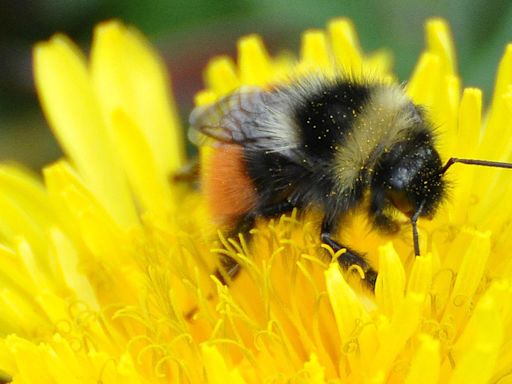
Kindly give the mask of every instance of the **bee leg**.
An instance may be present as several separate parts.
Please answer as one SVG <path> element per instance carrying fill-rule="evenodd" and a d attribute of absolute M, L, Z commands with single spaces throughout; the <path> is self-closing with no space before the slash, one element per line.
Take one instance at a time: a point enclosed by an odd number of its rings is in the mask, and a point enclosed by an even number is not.
<path fill-rule="evenodd" d="M 174 183 L 183 182 L 193 183 L 198 181 L 200 172 L 200 165 L 197 158 L 190 161 L 182 167 L 174 172 L 169 176 L 169 180 Z"/>
<path fill-rule="evenodd" d="M 227 285 L 231 281 L 239 274 L 241 268 L 237 261 L 229 255 L 222 255 L 220 258 L 220 266 L 215 270 L 214 275 L 223 285 Z M 255 215 L 251 213 L 244 216 L 240 219 L 234 229 L 229 232 L 227 236 L 229 238 L 237 238 L 241 234 L 246 235 L 254 225 L 255 219 Z"/>
<path fill-rule="evenodd" d="M 241 270 L 240 264 L 235 259 L 228 255 L 224 254 L 219 257 L 219 265 L 213 273 L 215 277 L 221 284 L 226 286 L 233 280 L 234 280 Z M 239 233 L 247 234 L 252 227 L 253 227 L 255 219 L 255 215 L 249 214 L 240 219 L 234 230 L 228 233 L 228 238 L 233 238 L 237 237 Z M 196 306 L 184 314 L 185 319 L 189 321 L 198 313 L 199 307 Z M 208 300 L 212 300 L 212 295 L 208 295 Z"/>
<path fill-rule="evenodd" d="M 371 203 L 369 209 L 369 215 L 372 219 L 374 226 L 383 232 L 389 234 L 393 234 L 398 232 L 400 228 L 399 224 L 386 212 L 384 208 L 386 205 L 386 199 L 385 194 L 381 191 L 374 191 L 371 197 Z"/>
<path fill-rule="evenodd" d="M 238 222 L 234 229 L 228 233 L 228 238 L 236 238 L 240 234 L 246 235 L 254 226 L 255 221 L 257 217 L 262 217 L 271 218 L 290 211 L 298 205 L 293 201 L 285 200 L 285 201 L 263 207 L 242 217 Z M 232 281 L 234 280 L 241 270 L 240 264 L 233 258 L 228 255 L 221 255 L 219 262 L 220 266 L 216 268 L 213 274 L 220 283 L 226 286 Z M 198 307 L 192 309 L 183 315 L 190 322 L 198 312 Z"/>
<path fill-rule="evenodd" d="M 227 255 L 223 255 L 220 259 L 220 266 L 215 270 L 214 275 L 220 282 L 221 284 L 226 285 L 231 281 L 236 278 L 241 268 L 237 261 L 233 258 Z"/>
<path fill-rule="evenodd" d="M 332 232 L 336 232 L 336 225 L 332 224 L 332 221 L 324 219 L 322 226 L 321 241 L 332 248 L 335 253 L 342 249 L 347 249 L 344 253 L 339 256 L 338 262 L 342 268 L 346 270 L 355 265 L 359 266 L 364 272 L 365 276 L 364 280 L 372 290 L 374 290 L 377 277 L 377 273 L 364 258 L 362 255 L 339 243 L 332 238 Z"/>
<path fill-rule="evenodd" d="M 227 237 L 236 238 L 240 234 L 246 235 L 254 226 L 256 217 L 260 217 L 271 218 L 290 211 L 295 207 L 294 202 L 287 200 L 281 202 L 265 206 L 262 207 L 242 217 L 239 221 L 234 230 L 229 233 Z M 241 268 L 235 259 L 227 255 L 223 255 L 220 259 L 220 266 L 214 273 L 215 277 L 224 285 L 236 278 L 241 269 Z"/>
<path fill-rule="evenodd" d="M 298 205 L 291 200 L 285 200 L 283 201 L 260 208 L 257 215 L 262 217 L 269 218 L 275 217 L 288 212 L 292 211 L 294 207 Z"/>
<path fill-rule="evenodd" d="M 387 214 L 381 211 L 376 211 L 378 212 L 373 213 L 373 219 L 375 227 L 379 229 L 382 233 L 391 234 L 395 234 L 400 230 L 400 225 L 391 217 Z"/>

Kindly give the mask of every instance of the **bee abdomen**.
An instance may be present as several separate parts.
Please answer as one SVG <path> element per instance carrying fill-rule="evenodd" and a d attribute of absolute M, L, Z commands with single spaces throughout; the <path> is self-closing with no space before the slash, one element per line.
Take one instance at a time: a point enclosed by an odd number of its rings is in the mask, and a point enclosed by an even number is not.
<path fill-rule="evenodd" d="M 203 186 L 207 200 L 208 207 L 215 220 L 224 225 L 234 225 L 238 220 L 242 216 L 254 208 L 257 200 L 256 190 L 248 174 L 243 157 L 243 147 L 236 145 L 223 145 L 214 149 L 210 159 L 208 168 L 204 174 L 203 179 Z"/>

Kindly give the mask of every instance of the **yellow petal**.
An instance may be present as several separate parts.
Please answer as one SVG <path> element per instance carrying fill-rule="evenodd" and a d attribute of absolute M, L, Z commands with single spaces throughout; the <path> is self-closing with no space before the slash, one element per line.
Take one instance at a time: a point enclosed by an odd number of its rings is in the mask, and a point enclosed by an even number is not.
<path fill-rule="evenodd" d="M 42 345 L 38 348 L 29 342 L 16 336 L 11 336 L 6 339 L 7 346 L 13 355 L 19 372 L 16 376 L 16 380 L 20 379 L 21 382 L 46 383 L 50 384 L 54 382 L 46 367 L 41 355 L 40 350 L 44 350 L 46 347 Z"/>
<path fill-rule="evenodd" d="M 211 60 L 208 65 L 206 71 L 206 85 L 220 95 L 224 95 L 228 94 L 240 86 L 240 82 L 237 75 L 235 66 L 231 58 L 224 56 Z M 202 105 L 202 103 L 198 103 L 198 105 Z"/>
<path fill-rule="evenodd" d="M 75 225 L 69 232 L 85 243 L 97 258 L 111 260 L 122 263 L 123 254 L 126 232 L 115 223 L 112 218 L 103 208 L 67 163 L 59 162 L 44 170 L 47 185 L 49 186 L 50 194 L 56 205 L 62 209 L 62 215 Z"/>
<path fill-rule="evenodd" d="M 446 75 L 452 75 L 456 73 L 456 60 L 453 39 L 449 30 L 449 27 L 445 20 L 438 18 L 427 20 L 426 29 L 427 44 L 429 51 L 434 53 L 440 58 L 442 70 Z"/>
<path fill-rule="evenodd" d="M 434 384 L 439 382 L 440 364 L 440 349 L 439 342 L 428 335 L 423 334 L 418 337 L 420 345 L 413 357 L 407 376 L 405 383 L 408 384 Z"/>
<path fill-rule="evenodd" d="M 442 159 L 447 159 L 453 155 L 454 148 L 460 139 L 457 133 L 457 120 L 459 111 L 460 87 L 460 81 L 458 77 L 454 75 L 445 75 L 443 80 L 440 85 L 439 93 L 436 99 L 432 102 L 430 113 L 433 124 L 437 127 L 440 137 L 438 141 L 437 149 Z M 434 116 L 442 116 L 442 120 L 437 118 Z"/>
<path fill-rule="evenodd" d="M 35 302 L 19 294 L 18 292 L 6 289 L 2 289 L 0 292 L 0 304 L 2 308 L 2 319 L 10 321 L 11 326 L 2 329 L 2 333 L 6 333 L 8 330 L 12 330 L 13 334 L 24 335 L 34 335 L 35 332 L 48 331 L 48 329 L 51 325 L 46 316 L 42 313 L 37 305 L 35 305 Z"/>
<path fill-rule="evenodd" d="M 264 85 L 269 79 L 271 74 L 270 69 L 270 59 L 262 41 L 257 35 L 250 35 L 239 40 L 238 45 L 238 64 L 240 71 L 240 78 L 242 83 L 246 85 Z"/>
<path fill-rule="evenodd" d="M 92 310 L 98 310 L 99 306 L 92 287 L 89 281 L 82 271 L 79 270 L 79 261 L 77 253 L 69 239 L 66 238 L 64 234 L 54 227 L 51 232 L 52 243 L 55 251 L 55 255 L 59 260 L 59 267 L 67 287 L 73 291 L 76 298 L 84 303 Z"/>
<path fill-rule="evenodd" d="M 457 277 L 442 322 L 447 322 L 453 325 L 454 329 L 459 329 L 460 324 L 464 321 L 474 293 L 480 284 L 483 276 L 490 251 L 490 232 L 484 233 L 473 232 L 472 240 L 464 257 L 462 263 L 458 269 Z"/>
<path fill-rule="evenodd" d="M 332 21 L 328 24 L 328 29 L 330 37 L 333 54 L 338 65 L 342 70 L 342 72 L 351 74 L 355 76 L 359 75 L 362 67 L 362 60 L 359 43 L 353 24 L 348 18 L 340 18 Z"/>
<path fill-rule="evenodd" d="M 315 354 L 311 354 L 310 358 L 304 365 L 304 370 L 305 378 L 304 383 L 313 384 L 320 384 L 325 383 L 324 368 L 320 365 L 317 357 Z"/>
<path fill-rule="evenodd" d="M 500 62 L 498 70 L 495 89 L 488 119 L 483 132 L 482 143 L 483 155 L 485 159 L 500 160 L 510 160 L 510 152 L 511 140 L 509 135 L 503 135 L 504 132 L 510 132 L 512 128 L 512 124 L 510 121 L 510 112 L 512 107 L 510 87 L 512 84 L 512 77 L 510 74 L 512 71 L 512 44 L 509 44 Z"/>
<path fill-rule="evenodd" d="M 512 82 L 512 73 L 510 69 L 512 68 L 512 44 L 508 44 L 505 49 L 504 54 L 500 61 L 494 90 L 492 104 L 490 110 L 494 112 L 500 100 L 499 100 L 504 94 L 509 93 L 509 87 Z"/>
<path fill-rule="evenodd" d="M 459 110 L 458 129 L 458 137 L 457 146 L 454 150 L 453 156 L 471 158 L 473 157 L 478 147 L 481 126 L 482 104 L 482 93 L 480 89 L 476 88 L 466 88 L 464 90 Z"/>
<path fill-rule="evenodd" d="M 30 217 L 41 227 L 46 228 L 54 223 L 56 219 L 54 212 L 50 209 L 48 196 L 42 184 L 36 178 L 36 176 L 21 168 L 4 164 L 0 166 L 0 188 L 4 194 L 15 200 L 17 204 L 24 208 L 26 212 L 30 212 Z"/>
<path fill-rule="evenodd" d="M 333 310 L 336 322 L 336 332 L 338 333 L 341 346 L 345 358 L 341 359 L 339 371 L 346 374 L 352 371 L 357 376 L 365 375 L 364 368 L 375 351 L 375 344 L 376 334 L 375 329 L 370 320 L 370 316 L 364 307 L 363 303 L 354 291 L 347 283 L 340 272 L 339 267 L 337 263 L 331 263 L 328 270 L 325 273 L 328 297 Z"/>
<path fill-rule="evenodd" d="M 36 290 L 36 286 L 23 266 L 23 262 L 19 256 L 15 251 L 4 246 L 0 245 L 0 265 L 3 265 L 0 269 L 0 286 L 5 289 L 11 289 L 20 293 L 25 297 L 30 297 L 32 293 Z M 2 311 L 3 315 L 6 312 Z"/>
<path fill-rule="evenodd" d="M 421 311 L 424 305 L 425 295 L 409 294 L 402 300 L 397 308 L 396 308 L 390 323 L 380 329 L 379 349 L 375 355 L 373 361 L 371 361 L 369 370 L 371 377 L 377 378 L 389 371 L 398 355 L 404 350 L 407 343 L 418 329 L 421 318 Z"/>
<path fill-rule="evenodd" d="M 396 83 L 397 81 L 394 75 L 391 73 L 394 61 L 393 54 L 389 50 L 385 49 L 381 49 L 374 52 L 365 58 L 365 63 L 363 67 L 365 68 L 365 73 L 368 73 L 370 77 L 373 74 L 377 75 L 377 79 L 378 78 L 382 77 L 383 81 L 390 83 Z"/>
<path fill-rule="evenodd" d="M 412 75 L 407 85 L 407 92 L 414 102 L 420 105 L 430 106 L 435 98 L 437 97 L 439 84 L 441 75 L 441 59 L 435 54 L 424 51 L 420 57 Z"/>
<path fill-rule="evenodd" d="M 125 178 L 115 153 L 115 148 L 108 135 L 84 60 L 77 52 L 76 47 L 64 36 L 55 36 L 51 41 L 37 45 L 34 51 L 34 73 L 36 85 L 42 106 L 51 127 L 64 149 L 105 209 L 123 226 L 133 225 L 136 221 L 135 209 L 129 194 Z"/>
<path fill-rule="evenodd" d="M 201 346 L 201 350 L 204 360 L 207 378 L 209 383 L 216 384 L 242 384 L 247 382 L 240 376 L 237 369 L 230 370 L 227 365 L 222 355 L 218 352 L 217 348 L 202 344 Z"/>
<path fill-rule="evenodd" d="M 314 68 L 316 69 L 314 70 L 331 71 L 333 62 L 327 40 L 324 32 L 319 30 L 312 30 L 304 33 L 302 38 L 301 47 L 301 61 L 300 65 L 304 66 L 305 69 Z"/>
<path fill-rule="evenodd" d="M 467 88 L 464 91 L 460 105 L 459 114 L 457 135 L 458 139 L 454 141 L 456 145 L 453 149 L 453 157 L 470 158 L 476 158 L 481 126 L 482 102 L 482 94 L 480 90 L 475 88 Z M 476 171 L 475 167 L 469 166 L 455 166 L 447 174 L 456 178 L 456 188 L 453 189 L 453 196 L 452 200 L 461 206 L 469 206 L 470 202 L 471 196 L 476 193 L 474 184 L 475 184 L 474 176 Z M 468 218 L 469 211 L 461 209 L 455 211 L 454 221 L 461 223 Z"/>
<path fill-rule="evenodd" d="M 15 248 L 26 270 L 27 274 L 32 280 L 38 291 L 50 290 L 55 287 L 53 285 L 52 272 L 42 257 L 37 257 L 41 254 L 35 254 L 30 244 L 24 238 L 18 238 L 15 244 Z"/>
<path fill-rule="evenodd" d="M 18 237 L 26 239 L 37 252 L 44 252 L 46 249 L 46 237 L 45 228 L 40 226 L 32 216 L 29 209 L 30 205 L 25 206 L 19 196 L 17 197 L 4 190 L 0 190 L 0 210 L 2 213 L 0 221 L 0 235 L 11 242 Z"/>
<path fill-rule="evenodd" d="M 346 282 L 339 270 L 337 263 L 331 263 L 328 270 L 325 273 L 328 294 L 335 316 L 338 329 L 340 333 L 340 337 L 343 342 L 347 342 L 360 325 L 369 319 L 369 317 L 358 298 L 356 294 Z"/>
<path fill-rule="evenodd" d="M 155 159 L 159 177 L 162 182 L 168 179 L 169 175 L 183 165 L 185 159 L 183 135 L 173 100 L 169 92 L 169 79 L 164 64 L 144 37 L 134 30 L 127 28 L 117 21 L 112 21 L 101 24 L 96 28 L 91 53 L 91 73 L 96 93 L 100 102 L 100 106 L 107 124 L 111 124 L 111 117 L 114 110 L 121 109 L 140 127 L 143 134 Z"/>
<path fill-rule="evenodd" d="M 497 303 L 489 296 L 484 296 L 477 305 L 470 321 L 455 348 L 455 368 L 449 382 L 450 384 L 467 383 L 488 383 L 493 371 L 503 340 L 503 325 L 499 317 L 497 310 Z"/>
<path fill-rule="evenodd" d="M 119 144 L 120 155 L 123 160 L 128 177 L 136 196 L 146 210 L 150 210 L 156 212 L 168 211 L 173 201 L 171 197 L 170 184 L 169 178 L 162 179 L 162 175 L 158 168 L 154 154 L 147 142 L 139 127 L 122 109 L 113 110 L 112 123 L 116 140 Z"/>
<path fill-rule="evenodd" d="M 375 289 L 375 296 L 376 300 L 384 314 L 388 315 L 390 317 L 400 305 L 404 297 L 405 291 L 405 274 L 402 263 L 393 247 L 392 243 L 389 243 L 379 249 L 379 264 L 380 268 Z"/>
<path fill-rule="evenodd" d="M 66 208 L 66 212 L 61 213 L 68 219 L 67 222 L 75 222 L 78 217 L 85 211 L 96 211 L 98 216 L 102 216 L 102 220 L 111 224 L 111 228 L 120 229 L 113 221 L 113 219 L 100 204 L 96 198 L 68 163 L 64 161 L 60 161 L 43 169 L 46 184 L 56 207 L 61 209 Z M 70 220 L 70 217 L 75 218 Z"/>
<path fill-rule="evenodd" d="M 488 117 L 484 124 L 482 131 L 482 136 L 480 150 L 478 156 L 483 159 L 499 161 L 510 161 L 512 148 L 512 136 L 508 133 L 512 131 L 512 120 L 509 118 L 512 110 L 512 75 L 512 43 L 507 46 L 499 65 L 494 94 L 491 106 L 489 110 Z M 498 187 L 504 186 L 509 184 L 505 174 L 505 179 L 499 178 L 504 174 L 495 169 L 490 168 L 479 171 L 479 179 L 475 186 L 476 192 L 480 195 L 484 195 Z M 488 206 L 483 206 L 482 213 L 488 210 Z"/>
<path fill-rule="evenodd" d="M 413 267 L 409 276 L 407 288 L 407 293 L 413 293 L 427 295 L 431 290 L 433 272 L 432 257 L 431 253 L 429 253 L 425 256 L 415 256 Z"/>

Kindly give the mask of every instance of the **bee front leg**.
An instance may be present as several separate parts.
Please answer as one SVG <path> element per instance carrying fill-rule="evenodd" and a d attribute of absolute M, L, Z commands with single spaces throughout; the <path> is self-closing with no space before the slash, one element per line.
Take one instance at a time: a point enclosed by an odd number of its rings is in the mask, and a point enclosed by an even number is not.
<path fill-rule="evenodd" d="M 342 268 L 346 270 L 355 265 L 359 266 L 364 272 L 365 276 L 364 280 L 372 290 L 374 290 L 377 277 L 377 273 L 364 258 L 357 252 L 339 243 L 333 239 L 332 233 L 337 233 L 337 229 L 339 220 L 336 220 L 325 218 L 322 224 L 321 241 L 332 248 L 335 253 L 342 249 L 347 249 L 344 253 L 339 256 L 338 262 Z"/>
<path fill-rule="evenodd" d="M 393 218 L 385 209 L 386 205 L 390 205 L 386 201 L 386 197 L 384 192 L 380 191 L 374 190 L 371 197 L 371 201 L 369 209 L 369 215 L 372 219 L 374 226 L 384 233 L 391 234 L 397 233 L 400 228 L 399 224 Z"/>
<path fill-rule="evenodd" d="M 382 211 L 372 212 L 373 218 L 373 223 L 375 227 L 379 229 L 382 233 L 391 234 L 395 234 L 399 232 L 400 227 L 399 223 L 395 220 L 388 214 Z"/>

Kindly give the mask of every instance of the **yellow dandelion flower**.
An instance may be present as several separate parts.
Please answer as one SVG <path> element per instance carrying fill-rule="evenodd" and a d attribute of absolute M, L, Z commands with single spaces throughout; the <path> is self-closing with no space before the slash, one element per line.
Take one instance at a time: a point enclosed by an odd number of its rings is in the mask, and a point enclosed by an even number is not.
<path fill-rule="evenodd" d="M 250 383 L 273 382 L 312 383 L 467 383 L 508 382 L 512 380 L 512 258 L 508 257 L 512 231 L 509 196 L 512 191 L 512 175 L 502 170 L 455 166 L 450 173 L 454 186 L 451 199 L 431 221 L 419 221 L 422 256 L 414 258 L 409 228 L 390 238 L 371 232 L 363 214 L 354 214 L 343 235 L 349 244 L 362 244 L 379 273 L 374 294 L 361 288 L 357 277 L 342 274 L 337 264 L 326 262 L 314 214 L 298 219 L 297 212 L 256 225 L 251 243 L 228 240 L 217 235 L 200 192 L 168 180 L 184 163 L 184 144 L 164 68 L 153 50 L 139 33 L 115 21 L 98 25 L 88 62 L 68 38 L 58 35 L 34 48 L 34 70 L 38 92 L 44 112 L 67 157 L 44 168 L 44 183 L 23 169 L 9 165 L 0 165 L 0 383 L 139 383 L 162 382 L 197 383 Z M 441 155 L 511 161 L 512 140 L 506 139 L 512 123 L 512 46 L 508 46 L 500 65 L 492 103 L 483 117 L 481 92 L 476 88 L 461 89 L 450 30 L 442 19 L 427 22 L 427 45 L 406 88 L 411 98 L 428 109 L 435 125 L 439 127 Z M 305 32 L 299 58 L 268 55 L 259 36 L 249 36 L 239 40 L 237 64 L 225 57 L 214 59 L 206 70 L 206 88 L 196 96 L 197 106 L 211 103 L 243 85 L 265 85 L 281 81 L 291 73 L 351 71 L 357 77 L 369 71 L 387 81 L 393 81 L 388 53 L 363 54 L 351 23 L 345 19 L 335 19 L 323 30 Z M 241 263 L 243 272 L 227 287 L 211 276 L 219 257 L 225 253 Z"/>

